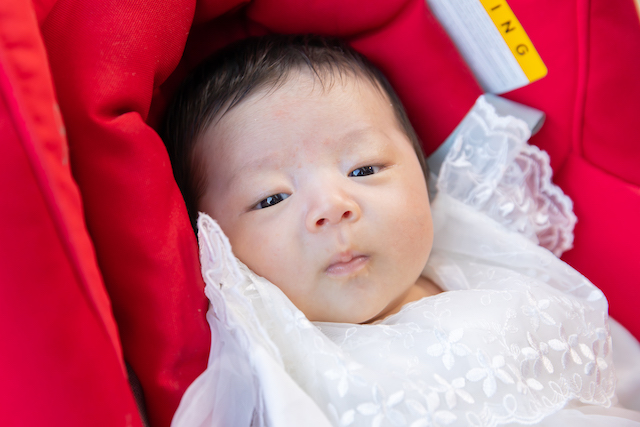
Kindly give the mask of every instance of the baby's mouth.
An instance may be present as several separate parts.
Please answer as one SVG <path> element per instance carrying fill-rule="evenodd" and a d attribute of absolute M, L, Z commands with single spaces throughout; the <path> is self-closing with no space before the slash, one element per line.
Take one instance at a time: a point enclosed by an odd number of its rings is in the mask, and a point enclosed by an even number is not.
<path fill-rule="evenodd" d="M 349 252 L 343 252 L 338 254 L 331 259 L 330 264 L 325 271 L 329 276 L 348 276 L 356 273 L 366 266 L 369 260 L 369 256 L 347 251 Z"/>

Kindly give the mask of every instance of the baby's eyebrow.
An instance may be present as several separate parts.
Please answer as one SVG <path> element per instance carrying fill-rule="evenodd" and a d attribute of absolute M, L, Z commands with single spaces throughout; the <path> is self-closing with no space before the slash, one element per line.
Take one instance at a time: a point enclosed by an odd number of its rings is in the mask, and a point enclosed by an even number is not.
<path fill-rule="evenodd" d="M 238 178 L 249 173 L 261 171 L 259 170 L 274 168 L 278 169 L 282 167 L 287 156 L 285 156 L 283 152 L 272 152 L 272 153 L 249 160 L 233 172 L 228 180 L 227 185 L 231 186 Z"/>
<path fill-rule="evenodd" d="M 341 138 L 341 140 L 350 144 L 345 151 L 357 150 L 361 150 L 363 146 L 368 150 L 375 151 L 385 150 L 391 143 L 391 136 L 382 130 L 374 126 L 369 126 L 361 128 L 345 133 Z"/>
<path fill-rule="evenodd" d="M 384 135 L 385 134 L 372 126 L 366 126 L 368 127 L 359 128 L 355 129 L 344 134 L 340 139 L 344 141 L 350 141 L 355 142 L 366 141 L 369 137 L 376 136 Z"/>

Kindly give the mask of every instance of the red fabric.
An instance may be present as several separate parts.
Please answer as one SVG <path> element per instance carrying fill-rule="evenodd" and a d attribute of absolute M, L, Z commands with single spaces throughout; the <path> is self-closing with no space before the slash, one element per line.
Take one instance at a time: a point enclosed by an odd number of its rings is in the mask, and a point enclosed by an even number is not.
<path fill-rule="evenodd" d="M 80 196 L 69 169 L 67 147 L 48 69 L 46 54 L 30 4 L 19 0 L 5 0 L 0 6 L 0 192 L 0 243 L 0 340 L 3 344 L 0 359 L 2 365 L 0 410 L 3 426 L 65 425 L 140 426 L 141 422 L 127 381 L 118 334 L 108 298 L 96 263 L 93 247 L 85 228 Z"/>
<path fill-rule="evenodd" d="M 0 5 L 0 121 L 2 177 L 0 301 L 3 343 L 10 343 L 0 359 L 16 373 L 3 375 L 3 416 L 15 425 L 97 425 L 139 425 L 122 366 L 121 339 L 124 356 L 141 379 L 152 425 L 168 425 L 183 391 L 205 367 L 210 341 L 195 242 L 163 145 L 149 124 L 155 124 L 177 83 L 203 56 L 237 38 L 268 32 L 312 32 L 343 36 L 386 72 L 403 101 L 428 153 L 435 149 L 471 107 L 480 90 L 453 46 L 420 0 L 329 0 L 305 3 L 295 0 L 144 0 L 34 0 L 4 0 Z M 640 55 L 640 27 L 632 1 L 579 0 L 568 2 L 510 0 L 510 4 L 550 70 L 548 77 L 505 96 L 547 112 L 547 123 L 531 141 L 549 152 L 557 181 L 574 200 L 578 219 L 574 249 L 563 258 L 601 287 L 609 298 L 612 314 L 640 338 L 640 319 L 634 315 L 639 298 L 640 280 L 634 270 L 640 236 L 640 148 L 633 125 L 640 108 Z M 70 162 L 77 188 L 69 172 L 65 142 L 53 109 L 52 77 L 68 133 Z M 42 31 L 51 67 L 50 77 L 37 23 Z"/>
<path fill-rule="evenodd" d="M 580 156 L 571 155 L 562 169 L 556 176 L 556 180 L 573 199 L 576 214 L 580 220 L 576 229 L 575 247 L 564 256 L 565 260 L 570 264 L 582 266 L 582 272 L 596 282 L 604 292 L 610 303 L 610 312 L 615 318 L 638 336 L 638 325 L 637 306 L 640 301 L 640 289 L 637 270 L 638 242 L 640 242 L 640 228 L 637 224 L 640 213 L 640 191 L 638 186 L 627 183 L 593 165 Z"/>
<path fill-rule="evenodd" d="M 207 308 L 199 267 L 196 239 L 187 220 L 181 195 L 174 181 L 168 156 L 162 142 L 155 132 L 145 124 L 154 87 L 165 80 L 179 61 L 196 4 L 179 0 L 136 2 L 122 0 L 96 1 L 59 0 L 43 21 L 42 32 L 49 55 L 52 73 L 67 128 L 72 168 L 82 194 L 88 229 L 95 244 L 97 257 L 113 305 L 125 356 L 142 383 L 151 424 L 157 426 L 168 425 L 184 390 L 205 368 L 210 344 L 210 332 L 204 316 Z"/>
<path fill-rule="evenodd" d="M 610 313 L 629 329 L 636 337 L 640 338 L 640 319 L 637 315 L 637 306 L 640 301 L 640 278 L 637 267 L 637 260 L 640 253 L 640 136 L 637 125 L 640 112 L 640 83 L 638 79 L 640 66 L 640 26 L 635 8 L 631 1 L 622 2 L 613 9 L 608 1 L 591 1 L 585 12 L 587 19 L 583 33 L 585 61 L 589 67 L 583 83 L 585 96 L 582 120 L 576 119 L 576 133 L 573 140 L 576 153 L 584 159 L 582 170 L 590 170 L 582 176 L 568 172 L 570 182 L 566 183 L 567 192 L 576 199 L 576 214 L 584 221 L 577 227 L 575 249 L 564 258 L 586 275 L 604 291 L 610 302 Z"/>
<path fill-rule="evenodd" d="M 609 3 L 605 0 L 550 3 L 545 7 L 539 3 L 509 1 L 549 69 L 548 77 L 505 96 L 512 99 L 539 108 L 547 113 L 547 120 L 540 132 L 531 141 L 549 152 L 556 181 L 573 200 L 578 222 L 575 232 L 574 248 L 562 257 L 603 290 L 610 303 L 610 314 L 640 339 L 640 318 L 635 314 L 640 300 L 640 276 L 637 272 L 637 258 L 640 252 L 640 150 L 637 117 L 640 112 L 640 56 L 634 53 L 640 51 L 640 21 L 632 0 Z"/>

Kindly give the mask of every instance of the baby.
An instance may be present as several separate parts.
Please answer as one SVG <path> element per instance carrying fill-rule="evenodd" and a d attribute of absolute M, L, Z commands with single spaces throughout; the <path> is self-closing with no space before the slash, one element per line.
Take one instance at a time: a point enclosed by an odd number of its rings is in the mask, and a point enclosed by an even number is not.
<path fill-rule="evenodd" d="M 197 221 L 207 296 L 212 302 L 208 316 L 213 336 L 209 368 L 188 390 L 174 419 L 174 425 L 300 426 L 357 425 L 467 425 L 490 426 L 513 423 L 567 426 L 587 419 L 595 425 L 640 425 L 640 415 L 617 407 L 606 299 L 592 284 L 537 244 L 573 226 L 553 222 L 570 210 L 570 201 L 551 183 L 547 156 L 526 144 L 528 129 L 517 119 L 500 117 L 480 100 L 439 171 L 438 196 L 430 206 L 427 169 L 418 140 L 399 100 L 382 73 L 341 41 L 310 36 L 268 36 L 244 40 L 213 55 L 186 80 L 166 118 L 164 138 L 194 229 Z"/>
<path fill-rule="evenodd" d="M 176 176 L 194 222 L 197 210 L 213 216 L 229 239 L 235 255 L 253 271 L 277 285 L 311 321 L 365 323 L 384 318 L 408 303 L 441 291 L 421 274 L 429 255 L 433 239 L 425 163 L 419 141 L 396 94 L 385 79 L 368 61 L 338 42 L 321 39 L 279 37 L 247 41 L 241 49 L 219 54 L 193 76 L 165 125 L 174 131 L 167 140 L 176 170 Z"/>

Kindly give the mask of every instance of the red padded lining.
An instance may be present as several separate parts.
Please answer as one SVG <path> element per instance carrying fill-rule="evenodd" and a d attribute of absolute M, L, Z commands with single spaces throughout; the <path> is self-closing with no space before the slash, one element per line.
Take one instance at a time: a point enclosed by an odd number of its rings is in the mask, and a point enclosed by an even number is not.
<path fill-rule="evenodd" d="M 141 425 L 126 377 L 116 325 L 95 259 L 93 248 L 85 229 L 80 196 L 69 170 L 66 141 L 61 133 L 62 124 L 58 113 L 44 48 L 30 4 L 15 0 L 0 4 L 0 150 L 0 215 L 3 225 L 0 229 L 1 252 L 0 257 L 0 337 L 5 345 L 0 357 L 3 367 L 2 383 L 4 391 L 0 405 L 4 425 L 50 425 L 62 419 L 70 425 Z"/>
<path fill-rule="evenodd" d="M 574 201 L 575 213 L 580 220 L 576 226 L 574 248 L 563 257 L 568 263 L 581 265 L 580 271 L 600 287 L 608 298 L 610 307 L 610 313 L 636 336 L 640 336 L 637 312 L 637 305 L 640 300 L 637 260 L 640 237 L 640 228 L 637 224 L 640 213 L 640 190 L 637 186 L 627 183 L 591 164 L 579 156 L 571 155 L 564 168 L 555 176 L 555 180 Z"/>
<path fill-rule="evenodd" d="M 82 194 L 88 229 L 95 244 L 97 257 L 113 305 L 126 359 L 131 365 L 142 383 L 151 423 L 155 425 L 168 425 L 185 389 L 205 367 L 211 338 L 204 316 L 207 306 L 200 274 L 195 236 L 184 216 L 184 204 L 175 182 L 164 145 L 155 132 L 145 124 L 154 87 L 166 78 L 179 61 L 196 4 L 182 1 L 131 2 L 114 0 L 97 2 L 68 0 L 58 2 L 48 15 L 42 27 L 61 108 L 67 125 L 72 169 Z"/>
<path fill-rule="evenodd" d="M 638 125 L 638 117 L 640 113 L 640 23 L 633 1 L 617 2 L 614 8 L 610 1 L 590 1 L 590 21 L 588 37 L 588 50 L 589 72 L 586 84 L 583 128 L 582 133 L 582 153 L 585 159 L 610 174 L 640 187 L 640 133 Z"/>
<path fill-rule="evenodd" d="M 619 2 L 614 6 L 605 0 L 579 0 L 575 2 L 557 2 L 542 8 L 539 3 L 510 1 L 511 5 L 549 68 L 549 76 L 526 87 L 507 94 L 508 98 L 539 108 L 547 113 L 547 119 L 541 131 L 530 140 L 549 153 L 556 181 L 573 199 L 578 222 L 575 232 L 574 249 L 564 254 L 563 259 L 586 276 L 605 292 L 610 302 L 610 314 L 621 321 L 636 337 L 640 337 L 640 319 L 635 315 L 640 285 L 640 277 L 634 270 L 639 252 L 640 219 L 640 146 L 635 125 L 640 108 L 640 83 L 637 78 L 640 67 L 640 56 L 630 53 L 640 51 L 640 22 L 632 1 Z"/>

